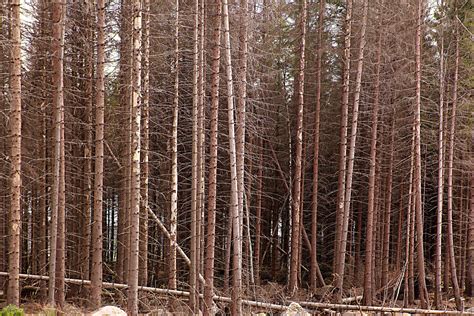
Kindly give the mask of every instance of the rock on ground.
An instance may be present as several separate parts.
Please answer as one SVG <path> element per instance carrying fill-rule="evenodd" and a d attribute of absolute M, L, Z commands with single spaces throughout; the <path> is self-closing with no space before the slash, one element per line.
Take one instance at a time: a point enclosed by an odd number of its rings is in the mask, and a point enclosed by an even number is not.
<path fill-rule="evenodd" d="M 104 306 L 91 314 L 91 316 L 127 316 L 126 312 L 119 308 L 115 306 Z"/>
<path fill-rule="evenodd" d="M 280 315 L 285 316 L 310 316 L 311 314 L 309 313 L 297 303 L 293 302 L 288 306 L 288 307 L 286 311 L 285 311 Z"/>

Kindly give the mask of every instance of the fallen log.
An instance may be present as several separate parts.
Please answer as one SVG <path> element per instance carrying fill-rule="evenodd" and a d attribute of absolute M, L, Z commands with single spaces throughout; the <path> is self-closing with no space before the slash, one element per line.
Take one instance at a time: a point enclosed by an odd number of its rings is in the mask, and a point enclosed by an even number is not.
<path fill-rule="evenodd" d="M 426 314 L 449 315 L 474 315 L 472 312 L 448 310 L 435 310 L 412 308 L 408 308 L 368 306 L 312 302 L 302 301 L 304 302 L 297 302 L 302 306 L 314 310 L 330 309 L 334 310 L 383 312 L 396 313 Z M 187 291 L 165 289 L 143 286 L 139 286 L 139 290 L 158 294 L 178 296 L 189 297 L 189 292 Z M 282 311 L 286 310 L 288 306 L 243 299 L 242 304 L 249 306 Z M 128 288 L 127 284 L 107 282 L 103 282 L 103 287 L 107 288 L 124 289 Z M 20 274 L 19 277 L 25 279 L 49 280 L 48 276 L 28 274 Z M 90 280 L 75 279 L 69 278 L 65 278 L 65 282 L 80 285 L 90 285 Z M 213 300 L 225 303 L 231 303 L 232 301 L 230 297 L 214 295 Z M 8 276 L 9 272 L 0 272 L 0 276 Z M 202 294 L 199 295 L 202 299 Z"/>

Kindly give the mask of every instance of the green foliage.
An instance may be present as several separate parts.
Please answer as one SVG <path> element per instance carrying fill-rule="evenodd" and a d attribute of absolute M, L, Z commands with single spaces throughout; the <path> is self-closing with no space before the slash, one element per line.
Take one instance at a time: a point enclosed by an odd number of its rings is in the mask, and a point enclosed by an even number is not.
<path fill-rule="evenodd" d="M 24 310 L 13 305 L 9 305 L 5 307 L 0 311 L 0 316 L 23 316 L 24 314 Z"/>

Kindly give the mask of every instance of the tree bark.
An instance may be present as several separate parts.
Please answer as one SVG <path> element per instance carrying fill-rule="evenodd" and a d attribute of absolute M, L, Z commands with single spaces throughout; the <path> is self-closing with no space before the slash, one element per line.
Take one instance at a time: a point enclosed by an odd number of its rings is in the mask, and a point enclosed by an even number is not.
<path fill-rule="evenodd" d="M 298 287 L 298 272 L 300 268 L 300 258 L 299 253 L 301 238 L 300 222 L 301 216 L 301 194 L 302 162 L 304 118 L 304 95 L 305 73 L 305 59 L 306 37 L 307 4 L 306 0 L 300 1 L 300 35 L 299 56 L 298 81 L 297 99 L 296 135 L 294 177 L 292 205 L 291 249 L 289 284 L 289 290 L 292 295 L 296 294 Z"/>
<path fill-rule="evenodd" d="M 232 260 L 232 265 L 233 269 L 232 274 L 232 315 L 242 315 L 242 223 L 242 211 L 239 207 L 239 191 L 237 167 L 237 162 L 236 141 L 234 116 L 235 116 L 233 76 L 232 71 L 231 46 L 230 37 L 229 15 L 228 0 L 223 0 L 223 21 L 224 43 L 224 50 L 227 88 L 227 97 L 228 131 L 231 186 L 229 212 L 230 210 L 230 219 L 232 223 L 232 243 L 233 247 Z M 241 115 L 245 115 L 244 111 Z"/>
<path fill-rule="evenodd" d="M 341 255 L 340 246 L 343 233 L 344 207 L 345 190 L 346 172 L 347 174 L 346 165 L 347 145 L 348 111 L 350 84 L 351 49 L 352 17 L 352 10 L 353 4 L 352 0 L 346 0 L 345 32 L 344 39 L 343 78 L 343 83 L 341 109 L 340 134 L 339 157 L 338 182 L 338 187 L 336 211 L 336 233 L 334 250 L 333 271 L 336 272 L 339 268 L 340 257 Z M 335 279 L 340 277 L 340 276 L 336 274 Z"/>
<path fill-rule="evenodd" d="M 379 111 L 380 87 L 380 68 L 381 60 L 382 38 L 381 31 L 378 35 L 376 72 L 375 93 L 375 98 L 372 110 L 372 117 L 370 154 L 369 185 L 366 234 L 365 266 L 364 279 L 364 305 L 372 305 L 374 291 L 372 287 L 373 281 L 373 272 L 371 259 L 374 256 L 373 251 L 374 220 L 375 208 L 375 184 L 376 180 L 377 148 L 377 142 Z"/>
<path fill-rule="evenodd" d="M 148 220 L 149 194 L 149 176 L 150 172 L 149 161 L 149 142 L 150 138 L 149 131 L 150 103 L 150 63 L 149 59 L 150 51 L 150 0 L 143 0 L 143 14 L 142 27 L 143 39 L 142 48 L 143 52 L 142 71 L 142 119 L 141 160 L 141 172 L 140 229 L 140 237 L 139 284 L 145 286 L 148 281 Z"/>
<path fill-rule="evenodd" d="M 440 84 L 439 91 L 439 120 L 438 143 L 438 189 L 437 210 L 436 233 L 436 243 L 435 266 L 435 290 L 434 303 L 437 308 L 441 308 L 442 300 L 441 292 L 442 260 L 442 222 L 444 197 L 443 199 L 444 191 L 444 115 L 444 85 L 445 81 L 444 74 L 444 45 L 443 22 L 441 22 L 441 42 L 440 46 L 439 83 Z"/>
<path fill-rule="evenodd" d="M 128 311 L 130 315 L 134 316 L 138 315 L 138 292 L 139 256 L 139 234 L 140 212 L 140 174 L 141 130 L 141 109 L 140 105 L 141 83 L 141 60 L 142 54 L 141 50 L 142 34 L 142 8 L 140 0 L 134 0 L 132 4 L 133 10 L 133 28 L 132 63 L 132 77 L 131 138 L 132 145 L 131 160 L 131 183 L 130 234 L 129 264 L 128 283 L 129 287 L 128 292 Z"/>
<path fill-rule="evenodd" d="M 313 190 L 312 195 L 312 206 L 311 229 L 311 257 L 310 278 L 311 289 L 314 293 L 320 283 L 318 276 L 318 272 L 319 268 L 317 258 L 317 225 L 318 203 L 319 168 L 319 154 L 320 132 L 321 91 L 322 64 L 323 44 L 324 21 L 325 9 L 325 0 L 319 0 L 318 32 L 317 39 L 316 64 L 316 98 L 315 117 L 313 153 L 313 175 L 312 186 Z"/>
<path fill-rule="evenodd" d="M 63 174 L 63 156 L 64 152 L 63 129 L 64 108 L 63 83 L 64 28 L 65 10 L 62 0 L 53 0 L 52 15 L 53 30 L 52 53 L 53 82 L 54 86 L 53 95 L 54 131 L 53 178 L 52 195 L 50 239 L 49 277 L 48 296 L 48 303 L 54 307 L 56 304 L 56 293 L 64 293 L 64 288 L 57 288 L 58 285 L 64 285 L 64 283 L 56 279 L 63 279 L 65 275 L 57 275 L 62 272 L 57 262 L 62 260 L 59 249 L 61 246 L 61 218 L 63 219 L 61 207 L 62 201 L 60 195 L 64 194 L 63 185 L 64 181 L 61 180 Z M 59 306 L 62 303 L 58 301 Z"/>
<path fill-rule="evenodd" d="M 169 247 L 169 268 L 168 285 L 170 289 L 176 289 L 177 283 L 176 249 L 177 235 L 177 219 L 178 177 L 178 154 L 177 150 L 178 144 L 178 122 L 179 100 L 179 0 L 176 0 L 175 5 L 175 16 L 174 61 L 174 66 L 173 70 L 174 76 L 174 88 L 173 111 L 173 116 L 171 141 L 171 175 L 170 220 L 170 233 L 171 237 Z"/>
<path fill-rule="evenodd" d="M 359 109 L 362 76 L 364 57 L 364 51 L 366 40 L 365 35 L 367 23 L 368 9 L 368 0 L 364 0 L 363 5 L 363 13 L 358 57 L 353 109 L 350 139 L 347 169 L 345 185 L 346 185 L 345 190 L 343 220 L 341 242 L 339 249 L 340 256 L 336 272 L 337 277 L 336 288 L 338 289 L 337 296 L 338 301 L 342 301 L 342 294 L 345 263 L 345 259 L 347 240 L 347 236 L 349 221 L 349 212 L 351 201 L 354 162 L 355 154 L 357 132 Z"/>
<path fill-rule="evenodd" d="M 22 181 L 21 177 L 22 157 L 21 146 L 22 140 L 21 129 L 22 125 L 21 108 L 21 33 L 20 0 L 13 0 L 10 2 L 11 18 L 11 54 L 12 62 L 10 72 L 10 84 L 11 100 L 9 120 L 10 124 L 10 146 L 11 150 L 10 185 L 10 192 L 11 196 L 10 200 L 9 237 L 9 245 L 8 268 L 9 276 L 7 294 L 7 303 L 19 306 L 20 302 L 20 287 L 19 283 L 20 263 L 20 243 L 21 215 L 21 193 Z"/>
<path fill-rule="evenodd" d="M 414 181 L 415 187 L 414 192 L 415 198 L 414 202 L 415 208 L 417 248 L 417 257 L 418 279 L 421 307 L 425 309 L 428 305 L 428 294 L 426 285 L 425 270 L 425 263 L 423 237 L 423 216 L 422 193 L 422 179 L 421 146 L 421 49 L 422 27 L 422 6 L 423 0 L 418 0 L 417 16 L 416 45 L 415 43 L 416 75 L 416 91 L 415 114 L 415 172 Z"/>
<path fill-rule="evenodd" d="M 454 154 L 455 141 L 456 123 L 457 98 L 458 82 L 459 56 L 459 51 L 458 32 L 456 27 L 456 42 L 455 65 L 455 69 L 453 87 L 453 91 L 451 116 L 448 151 L 448 158 L 447 183 L 448 187 L 447 198 L 447 236 L 448 258 L 450 265 L 451 280 L 453 287 L 457 310 L 462 310 L 463 308 L 457 274 L 453 236 L 453 176 Z"/>
<path fill-rule="evenodd" d="M 210 121 L 210 137 L 209 157 L 208 192 L 207 215 L 207 224 L 205 270 L 205 279 L 206 283 L 204 293 L 204 315 L 210 315 L 213 306 L 214 284 L 215 243 L 216 217 L 216 201 L 217 161 L 218 131 L 219 90 L 220 74 L 220 58 L 221 24 L 222 4 L 221 0 L 214 0 L 209 8 L 211 13 L 211 38 L 210 42 L 211 50 L 211 98 Z"/>
<path fill-rule="evenodd" d="M 94 183 L 94 205 L 92 229 L 92 258 L 91 281 L 91 304 L 94 309 L 101 307 L 102 279 L 102 269 L 103 260 L 102 256 L 103 248 L 103 236 L 102 232 L 103 220 L 103 196 L 104 174 L 104 119 L 105 97 L 104 69 L 105 59 L 105 0 L 97 0 L 97 57 L 96 80 L 96 96 L 95 105 L 96 109 L 95 118 L 95 166 L 94 170 L 95 174 Z"/>

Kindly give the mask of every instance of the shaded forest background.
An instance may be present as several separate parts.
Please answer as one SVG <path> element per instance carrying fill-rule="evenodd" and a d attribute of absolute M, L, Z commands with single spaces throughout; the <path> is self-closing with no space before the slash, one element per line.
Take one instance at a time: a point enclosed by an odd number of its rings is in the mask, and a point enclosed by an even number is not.
<path fill-rule="evenodd" d="M 313 299 L 339 302 L 363 288 L 365 305 L 377 305 L 398 298 L 400 305 L 444 308 L 447 300 L 455 296 L 457 308 L 462 309 L 461 296 L 472 297 L 474 291 L 473 104 L 473 25 L 474 4 L 472 0 L 442 1 L 330 1 L 219 0 L 207 1 L 93 0 L 73 1 L 32 0 L 24 2 L 0 0 L 0 218 L 0 269 L 8 297 L 8 302 L 19 305 L 18 273 L 49 275 L 52 282 L 39 281 L 41 300 L 61 305 L 78 291 L 64 285 L 64 277 L 91 280 L 91 305 L 101 306 L 102 281 L 129 284 L 128 309 L 132 315 L 138 312 L 138 285 L 191 291 L 190 309 L 211 312 L 212 294 L 233 295 L 233 314 L 242 314 L 242 298 L 260 299 L 255 290 L 275 283 L 285 285 L 288 296 L 312 292 Z M 201 304 L 197 293 L 205 293 Z"/>

